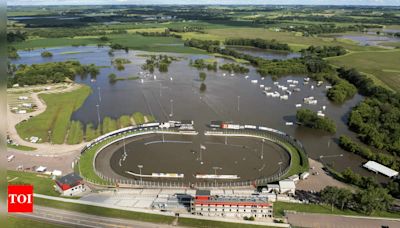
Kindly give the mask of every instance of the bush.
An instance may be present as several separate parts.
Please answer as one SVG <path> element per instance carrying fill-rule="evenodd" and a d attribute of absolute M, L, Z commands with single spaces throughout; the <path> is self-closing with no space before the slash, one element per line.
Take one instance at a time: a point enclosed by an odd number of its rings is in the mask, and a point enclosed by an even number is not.
<path fill-rule="evenodd" d="M 299 109 L 296 114 L 297 121 L 304 125 L 305 126 L 311 128 L 318 129 L 326 131 L 330 133 L 335 133 L 336 131 L 336 126 L 334 122 L 330 119 L 326 117 L 320 117 L 314 112 L 310 110 L 306 109 Z"/>

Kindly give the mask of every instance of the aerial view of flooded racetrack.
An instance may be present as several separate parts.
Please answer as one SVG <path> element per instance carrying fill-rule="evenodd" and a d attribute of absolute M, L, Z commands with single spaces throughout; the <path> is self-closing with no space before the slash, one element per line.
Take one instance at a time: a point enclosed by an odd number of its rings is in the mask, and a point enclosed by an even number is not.
<path fill-rule="evenodd" d="M 331 102 L 326 98 L 327 84 L 317 86 L 317 82 L 312 81 L 305 83 L 304 79 L 308 75 L 292 75 L 281 77 L 274 81 L 269 77 L 262 78 L 251 65 L 246 65 L 250 71 L 244 74 L 233 74 L 220 70 L 214 71 L 202 70 L 208 75 L 203 82 L 199 78 L 199 70 L 189 65 L 190 60 L 203 59 L 211 59 L 219 64 L 232 63 L 231 59 L 217 58 L 211 55 L 177 54 L 169 53 L 165 55 L 178 57 L 170 65 L 167 72 L 161 73 L 156 70 L 152 75 L 143 71 L 142 66 L 150 54 L 161 54 L 138 51 L 115 51 L 113 56 L 109 56 L 108 49 L 91 46 L 84 47 L 64 47 L 48 49 L 55 55 L 49 60 L 40 57 L 41 49 L 19 52 L 21 58 L 12 62 L 30 64 L 51 61 L 64 61 L 72 59 L 80 59 L 83 64 L 95 64 L 102 67 L 95 80 L 89 77 L 76 77 L 75 82 L 86 84 L 92 88 L 92 92 L 81 107 L 72 115 L 72 119 L 87 123 L 98 124 L 98 118 L 110 117 L 115 118 L 135 112 L 141 112 L 153 116 L 160 122 L 171 120 L 193 120 L 195 129 L 200 133 L 195 139 L 189 139 L 194 143 L 164 143 L 145 145 L 147 141 L 158 140 L 150 138 L 146 141 L 126 142 L 128 156 L 120 168 L 121 148 L 111 148 L 117 152 L 106 162 L 119 176 L 129 177 L 125 170 L 138 171 L 137 165 L 143 163 L 143 173 L 162 172 L 184 173 L 189 182 L 195 173 L 214 173 L 212 167 L 222 167 L 221 173 L 231 174 L 237 167 L 240 171 L 241 179 L 259 175 L 257 169 L 262 169 L 264 162 L 268 161 L 263 169 L 266 174 L 272 174 L 277 171 L 279 159 L 285 160 L 279 152 L 270 153 L 264 161 L 256 158 L 260 147 L 259 143 L 251 139 L 240 139 L 228 140 L 233 144 L 244 145 L 240 147 L 214 144 L 206 145 L 206 143 L 217 141 L 203 135 L 207 125 L 213 120 L 220 120 L 243 124 L 251 124 L 265 126 L 285 132 L 302 142 L 310 157 L 314 159 L 322 158 L 338 170 L 342 170 L 348 167 L 364 175 L 371 175 L 371 173 L 362 168 L 361 163 L 366 161 L 355 154 L 348 153 L 339 148 L 337 141 L 340 135 L 345 134 L 357 140 L 354 133 L 348 130 L 346 123 L 349 110 L 363 99 L 358 94 L 340 106 Z M 335 121 L 338 131 L 333 135 L 299 126 L 289 126 L 287 122 L 294 122 L 299 103 L 302 107 L 315 111 L 323 111 L 325 115 Z M 292 91 L 285 100 L 265 95 L 266 88 L 284 94 L 283 85 Z M 196 161 L 196 151 L 201 143 L 207 147 L 204 157 L 208 161 L 202 167 Z M 119 71 L 112 66 L 111 61 L 116 58 L 126 58 L 132 62 L 125 65 L 125 70 Z M 111 84 L 107 76 L 112 72 L 121 78 L 138 76 L 138 80 L 122 80 Z M 296 57 L 297 54 L 270 53 L 264 54 L 271 58 L 276 55 L 276 59 Z M 313 96 L 318 104 L 305 104 L 302 99 Z M 255 165 L 248 167 L 243 163 L 243 157 Z M 160 165 L 159 169 L 150 169 L 155 161 Z M 293 87 L 288 88 L 293 80 L 299 82 Z M 168 168 L 162 164 L 177 164 Z M 178 163 L 182 170 L 175 170 Z M 236 161 L 238 166 L 229 166 Z M 99 114 L 95 111 L 99 103 Z M 253 55 L 260 55 L 259 50 Z M 229 163 L 221 164 L 228 159 Z M 203 90 L 199 90 L 203 83 Z"/>
<path fill-rule="evenodd" d="M 155 134 L 138 138 L 126 139 L 124 148 L 123 142 L 116 143 L 108 147 L 101 152 L 96 159 L 96 166 L 100 173 L 105 173 L 114 178 L 119 178 L 123 177 L 139 179 L 138 173 L 144 176 L 150 176 L 159 173 L 184 174 L 179 178 L 142 178 L 145 180 L 158 181 L 180 181 L 186 183 L 213 181 L 215 180 L 196 178 L 196 175 L 210 175 L 235 176 L 228 179 L 218 181 L 245 181 L 259 179 L 271 176 L 286 168 L 289 164 L 289 155 L 284 149 L 270 141 L 245 137 L 230 137 L 226 139 L 222 137 L 203 136 L 204 138 L 200 140 L 200 136 L 186 136 L 166 135 Z M 200 148 L 199 140 L 203 141 Z M 108 160 L 110 161 L 111 169 L 109 167 Z"/>

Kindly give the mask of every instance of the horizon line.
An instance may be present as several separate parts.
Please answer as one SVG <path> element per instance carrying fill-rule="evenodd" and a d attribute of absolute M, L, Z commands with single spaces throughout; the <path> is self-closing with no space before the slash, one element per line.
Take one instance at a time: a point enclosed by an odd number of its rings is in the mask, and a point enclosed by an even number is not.
<path fill-rule="evenodd" d="M 288 3 L 284 4 L 276 4 L 272 3 L 266 4 L 255 4 L 247 3 L 229 4 L 223 3 L 215 4 L 211 3 L 207 4 L 198 4 L 194 3 L 184 4 L 175 3 L 177 4 L 169 3 L 157 3 L 139 4 L 135 3 L 117 4 L 113 3 L 107 4 L 108 3 L 96 4 L 92 4 L 87 4 L 7 4 L 7 7 L 12 6 L 111 6 L 109 5 L 118 6 L 157 6 L 155 5 L 162 6 L 348 6 L 377 7 L 381 6 L 388 7 L 400 7 L 400 5 L 378 4 L 322 4 L 292 4 Z"/>

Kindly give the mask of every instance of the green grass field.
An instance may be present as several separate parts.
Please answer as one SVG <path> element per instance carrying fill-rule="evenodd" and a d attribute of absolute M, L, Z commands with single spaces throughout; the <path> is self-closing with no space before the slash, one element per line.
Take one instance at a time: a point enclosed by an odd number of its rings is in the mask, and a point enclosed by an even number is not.
<path fill-rule="evenodd" d="M 78 121 L 71 121 L 71 124 L 68 133 L 67 140 L 67 144 L 78 144 L 82 142 L 83 140 L 83 128 L 82 124 Z"/>
<path fill-rule="evenodd" d="M 279 42 L 288 43 L 294 51 L 298 51 L 311 45 L 321 45 L 319 46 L 325 45 L 332 46 L 336 45 L 340 45 L 350 50 L 355 51 L 361 51 L 382 50 L 382 48 L 376 47 L 368 47 L 360 46 L 352 42 L 346 40 L 329 37 L 308 37 L 300 36 L 295 33 L 287 32 L 276 32 L 268 29 L 262 28 L 225 28 L 221 29 L 209 29 L 205 31 L 208 33 L 203 35 L 208 36 L 213 36 L 218 38 L 222 41 L 228 38 L 258 38 L 265 39 L 269 40 L 274 39 L 278 40 Z M 204 34 L 197 34 L 199 38 Z"/>
<path fill-rule="evenodd" d="M 54 180 L 52 180 L 50 176 L 36 173 L 25 172 L 8 170 L 7 173 L 7 179 L 9 184 L 15 184 L 13 185 L 20 184 L 24 185 L 26 184 L 33 185 L 34 187 L 34 193 L 42 194 L 52 196 L 59 196 L 60 194 L 54 190 L 54 186 L 55 184 Z"/>
<path fill-rule="evenodd" d="M 303 172 L 308 171 L 309 167 L 308 160 L 305 154 L 302 154 L 297 151 L 292 145 L 288 144 L 284 144 L 285 149 L 289 151 L 291 155 L 291 167 L 287 175 L 285 176 L 290 176 L 296 174 L 302 173 Z"/>
<path fill-rule="evenodd" d="M 7 226 L 5 227 L 24 228 L 65 228 L 68 226 L 64 226 L 57 224 L 53 224 L 42 221 L 38 221 L 25 218 L 15 217 L 11 215 L 8 215 L 7 218 L 6 224 L 2 224 L 5 225 Z"/>
<path fill-rule="evenodd" d="M 275 217 L 283 217 L 284 215 L 284 210 L 288 210 L 293 211 L 311 213 L 317 213 L 328 214 L 343 215 L 366 216 L 366 215 L 355 211 L 347 210 L 340 210 L 336 208 L 335 207 L 332 213 L 331 209 L 330 205 L 304 204 L 294 203 L 280 202 L 275 202 L 273 206 L 274 214 Z M 372 214 L 369 216 L 376 217 L 381 217 L 400 218 L 400 214 L 398 213 L 393 213 L 381 211 Z"/>
<path fill-rule="evenodd" d="M 172 52 L 181 53 L 200 54 L 204 54 L 204 51 L 184 46 L 182 40 L 177 38 L 171 37 L 146 37 L 141 35 L 133 34 L 119 34 L 115 35 L 109 35 L 110 40 L 109 42 L 123 45 L 132 49 L 145 51 L 156 52 Z M 37 38 L 29 39 L 23 42 L 13 43 L 13 46 L 18 49 L 26 49 L 39 48 L 54 47 L 65 46 L 80 45 L 78 46 L 87 45 L 96 45 L 102 43 L 97 36 L 82 36 L 81 37 L 69 38 Z"/>
<path fill-rule="evenodd" d="M 87 86 L 82 86 L 74 91 L 64 93 L 54 94 L 41 94 L 39 98 L 43 99 L 47 106 L 45 112 L 26 121 L 19 123 L 16 127 L 19 135 L 24 139 L 28 139 L 32 136 L 36 136 L 42 139 L 42 142 L 50 142 L 49 133 L 51 136 L 51 143 L 60 144 L 64 143 L 70 122 L 70 118 L 73 112 L 80 107 L 91 92 L 91 89 Z"/>
<path fill-rule="evenodd" d="M 400 69 L 399 64 L 400 54 L 400 50 L 397 49 L 393 50 L 382 51 L 360 52 L 354 52 L 343 56 L 328 58 L 328 61 L 332 64 L 336 66 L 342 66 L 350 68 L 355 68 L 360 71 L 374 78 L 377 83 L 382 85 L 382 83 L 391 88 L 397 91 L 400 91 Z"/>

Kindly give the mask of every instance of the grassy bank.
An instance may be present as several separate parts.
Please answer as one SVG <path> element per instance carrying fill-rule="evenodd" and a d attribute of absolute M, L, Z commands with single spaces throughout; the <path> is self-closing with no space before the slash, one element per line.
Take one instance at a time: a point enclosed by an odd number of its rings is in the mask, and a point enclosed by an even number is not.
<path fill-rule="evenodd" d="M 28 139 L 32 136 L 36 136 L 42 139 L 42 142 L 51 142 L 56 144 L 60 144 L 64 143 L 67 132 L 70 125 L 70 118 L 73 112 L 77 110 L 84 102 L 91 92 L 91 89 L 87 86 L 81 86 L 81 87 L 71 92 L 52 94 L 42 94 L 38 96 L 46 103 L 47 107 L 45 111 L 37 116 L 29 119 L 16 125 L 16 129 L 19 135 L 24 139 Z"/>
<path fill-rule="evenodd" d="M 349 68 L 355 68 L 360 71 L 374 78 L 377 84 L 381 84 L 383 83 L 387 86 L 397 91 L 400 91 L 400 73 L 398 59 L 400 59 L 400 50 L 396 49 L 396 50 L 381 51 L 365 52 L 355 52 L 345 55 L 337 57 L 328 58 L 329 63 L 339 67 L 343 66 Z"/>
<path fill-rule="evenodd" d="M 101 216 L 105 217 L 127 219 L 136 220 L 140 221 L 156 223 L 171 224 L 174 219 L 174 217 L 136 212 L 121 210 L 95 206 L 78 204 L 76 203 L 61 202 L 54 200 L 43 199 L 36 197 L 35 200 L 35 204 L 48 207 L 53 207 L 59 209 L 68 210 L 83 213 Z"/>
<path fill-rule="evenodd" d="M 285 176 L 289 176 L 301 173 L 307 171 L 308 171 L 309 168 L 308 159 L 306 155 L 300 152 L 294 147 L 291 145 L 287 143 L 283 143 L 282 145 L 291 155 L 291 166 L 289 171 L 287 175 Z"/>
<path fill-rule="evenodd" d="M 305 204 L 292 203 L 282 202 L 275 202 L 273 206 L 274 212 L 274 216 L 277 217 L 283 217 L 284 215 L 284 211 L 287 210 L 300 212 L 313 213 L 331 214 L 338 215 L 343 215 L 364 216 L 368 216 L 366 215 L 355 211 L 349 210 L 341 210 L 336 208 L 332 211 L 330 205 Z M 398 213 L 393 213 L 382 211 L 378 211 L 369 216 L 376 217 L 377 217 L 400 218 L 400 214 Z"/>
<path fill-rule="evenodd" d="M 26 227 L 33 228 L 65 228 L 68 226 L 64 226 L 57 224 L 48 223 L 44 221 L 38 221 L 30 219 L 18 217 L 15 217 L 11 215 L 8 215 L 6 225 L 6 227 L 28 228 Z"/>
<path fill-rule="evenodd" d="M 23 151 L 33 151 L 37 149 L 38 148 L 35 148 L 27 146 L 21 145 L 17 145 L 7 144 L 7 147 L 10 148 Z"/>
<path fill-rule="evenodd" d="M 54 186 L 55 184 L 54 180 L 52 180 L 50 176 L 36 173 L 17 171 L 8 170 L 7 173 L 7 180 L 9 184 L 18 185 L 16 184 L 29 185 L 27 184 L 35 186 L 34 187 L 34 193 L 42 194 L 52 196 L 59 196 L 60 194 L 54 190 Z"/>

